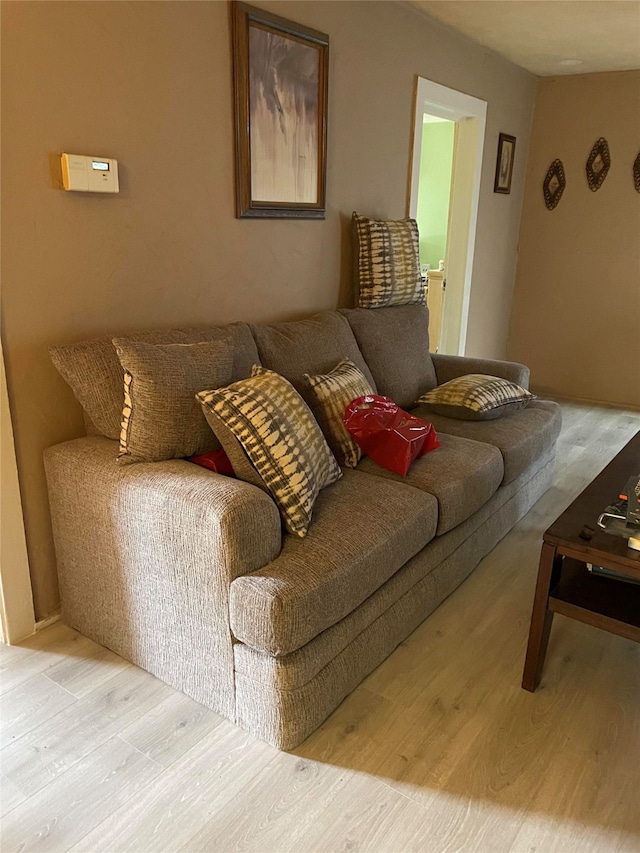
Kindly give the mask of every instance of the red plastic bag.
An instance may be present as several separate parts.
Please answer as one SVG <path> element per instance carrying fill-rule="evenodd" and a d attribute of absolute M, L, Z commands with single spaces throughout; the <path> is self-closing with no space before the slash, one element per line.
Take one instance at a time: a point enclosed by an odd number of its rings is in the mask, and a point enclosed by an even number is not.
<path fill-rule="evenodd" d="M 406 476 L 410 466 L 415 459 L 440 446 L 435 429 L 432 424 L 409 414 L 401 409 L 389 398 L 376 395 L 366 395 L 354 399 L 346 408 L 343 422 L 347 430 L 364 452 L 378 464 L 402 476 Z"/>
<path fill-rule="evenodd" d="M 215 472 L 228 476 L 235 477 L 233 468 L 224 450 L 220 449 L 205 454 L 190 456 L 187 460 Z"/>

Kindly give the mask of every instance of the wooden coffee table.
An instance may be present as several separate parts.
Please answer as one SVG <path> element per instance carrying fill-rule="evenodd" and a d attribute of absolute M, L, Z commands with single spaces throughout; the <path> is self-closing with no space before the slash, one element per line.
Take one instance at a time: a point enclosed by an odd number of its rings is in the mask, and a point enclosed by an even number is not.
<path fill-rule="evenodd" d="M 610 534 L 597 527 L 597 519 L 607 505 L 616 499 L 631 475 L 640 473 L 640 431 L 544 533 L 522 684 L 523 689 L 534 691 L 540 680 L 554 614 L 558 613 L 640 643 L 640 586 L 592 574 L 586 569 L 587 562 L 640 579 L 640 552 L 628 548 L 626 539 Z"/>

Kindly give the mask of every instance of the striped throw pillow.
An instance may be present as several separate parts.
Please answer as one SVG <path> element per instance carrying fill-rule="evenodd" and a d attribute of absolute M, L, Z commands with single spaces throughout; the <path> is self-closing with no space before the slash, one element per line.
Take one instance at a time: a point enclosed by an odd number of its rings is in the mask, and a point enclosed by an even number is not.
<path fill-rule="evenodd" d="M 421 396 L 418 402 L 437 414 L 465 420 L 491 420 L 524 409 L 535 396 L 525 389 L 510 381 L 494 376 L 482 374 L 469 374 L 451 380 Z"/>
<path fill-rule="evenodd" d="M 216 390 L 203 391 L 197 394 L 207 420 L 230 458 L 237 477 L 263 487 L 275 500 L 287 531 L 301 538 L 306 536 L 311 521 L 314 503 L 321 489 L 341 478 L 341 471 L 310 409 L 290 383 L 276 372 L 254 365 L 251 377 Z"/>
<path fill-rule="evenodd" d="M 353 221 L 355 265 L 360 308 L 374 308 L 425 302 L 425 297 L 419 258 L 419 239 L 417 223 L 414 219 L 396 220 L 372 220 L 353 212 Z"/>
<path fill-rule="evenodd" d="M 343 425 L 343 418 L 346 407 L 354 399 L 363 395 L 376 393 L 361 371 L 348 359 L 342 359 L 330 373 L 311 376 L 305 373 L 304 377 L 316 400 L 316 405 L 312 405 L 312 409 L 329 445 L 340 465 L 355 469 L 361 457 L 361 449 Z"/>

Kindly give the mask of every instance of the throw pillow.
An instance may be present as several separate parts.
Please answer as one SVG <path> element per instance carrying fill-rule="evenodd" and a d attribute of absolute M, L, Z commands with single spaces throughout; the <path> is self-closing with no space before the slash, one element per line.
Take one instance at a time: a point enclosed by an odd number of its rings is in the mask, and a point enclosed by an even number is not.
<path fill-rule="evenodd" d="M 311 376 L 305 373 L 305 378 L 316 400 L 316 404 L 312 406 L 312 410 L 339 464 L 354 469 L 360 460 L 362 453 L 361 449 L 346 429 L 343 422 L 346 407 L 351 401 L 360 396 L 376 394 L 374 389 L 359 369 L 348 359 L 342 359 L 330 373 Z"/>
<path fill-rule="evenodd" d="M 359 308 L 375 308 L 424 302 L 425 298 L 419 259 L 419 239 L 417 223 L 414 219 L 396 220 L 372 220 L 353 212 L 353 219 L 355 272 L 359 296 Z"/>
<path fill-rule="evenodd" d="M 119 460 L 123 464 L 145 461 L 149 462 L 202 454 L 220 446 L 208 426 L 201 409 L 194 397 L 198 390 L 227 384 L 231 380 L 233 361 L 232 344 L 226 340 L 188 344 L 166 344 L 160 345 L 134 341 L 124 338 L 114 338 L 113 343 L 124 372 L 124 401 Z"/>
<path fill-rule="evenodd" d="M 421 396 L 418 401 L 432 411 L 438 414 L 454 418 L 469 420 L 489 420 L 498 418 L 526 407 L 535 396 L 531 393 L 513 382 L 494 376 L 482 374 L 469 374 L 451 380 Z"/>
<path fill-rule="evenodd" d="M 341 478 L 341 471 L 307 405 L 289 382 L 277 373 L 255 365 L 250 378 L 216 390 L 204 391 L 197 394 L 207 420 L 229 456 L 237 477 L 261 486 L 274 497 L 287 531 L 301 538 L 306 536 L 311 521 L 314 503 L 321 489 Z"/>

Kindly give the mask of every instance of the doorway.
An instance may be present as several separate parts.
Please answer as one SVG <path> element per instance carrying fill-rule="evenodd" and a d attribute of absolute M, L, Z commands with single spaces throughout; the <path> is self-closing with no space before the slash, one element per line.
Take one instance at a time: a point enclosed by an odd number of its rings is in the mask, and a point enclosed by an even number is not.
<path fill-rule="evenodd" d="M 416 90 L 414 136 L 410 189 L 409 215 L 420 223 L 420 218 L 433 233 L 421 234 L 421 261 L 433 268 L 433 260 L 425 259 L 434 246 L 441 246 L 444 274 L 431 276 L 433 316 L 430 320 L 430 333 L 440 353 L 462 355 L 465 351 L 468 317 L 486 117 L 487 102 L 425 79 L 418 76 Z M 448 209 L 443 215 L 445 190 L 440 187 L 436 197 L 432 186 L 432 200 L 427 182 L 430 175 L 448 170 L 451 174 Z M 425 158 L 429 158 L 428 137 L 437 135 L 432 127 L 446 121 L 438 135 L 451 138 L 449 156 L 446 147 L 432 147 L 432 156 L 439 159 L 437 171 Z M 446 227 L 440 217 L 439 224 L 434 225 L 435 214 L 447 217 Z M 437 298 L 434 287 L 441 288 L 441 299 Z"/>

